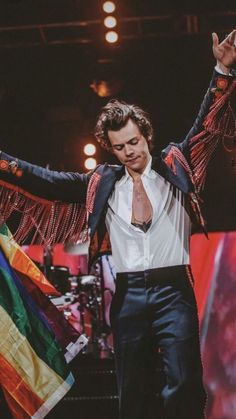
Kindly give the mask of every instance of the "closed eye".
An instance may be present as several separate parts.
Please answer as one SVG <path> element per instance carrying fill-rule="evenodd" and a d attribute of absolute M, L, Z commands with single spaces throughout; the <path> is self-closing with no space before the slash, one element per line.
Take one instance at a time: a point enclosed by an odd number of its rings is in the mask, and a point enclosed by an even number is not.
<path fill-rule="evenodd" d="M 114 149 L 119 151 L 123 149 L 124 145 L 114 145 L 113 148 Z"/>
<path fill-rule="evenodd" d="M 128 144 L 135 145 L 138 143 L 138 138 L 135 138 L 131 139 L 128 143 Z"/>
<path fill-rule="evenodd" d="M 126 142 L 128 143 L 125 143 L 131 145 L 135 145 L 139 142 L 139 138 L 137 137 L 135 137 L 133 138 Z M 118 150 L 116 151 L 120 151 L 124 148 L 125 144 L 115 144 L 114 146 L 113 144 L 113 149 Z"/>

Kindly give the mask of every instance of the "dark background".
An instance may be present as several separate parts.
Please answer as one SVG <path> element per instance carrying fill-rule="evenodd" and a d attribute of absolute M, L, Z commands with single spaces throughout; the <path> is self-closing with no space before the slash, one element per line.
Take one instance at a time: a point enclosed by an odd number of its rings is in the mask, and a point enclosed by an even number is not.
<path fill-rule="evenodd" d="M 89 141 L 94 142 L 93 129 L 98 111 L 111 97 L 115 96 L 140 105 L 150 112 L 154 126 L 156 151 L 160 151 L 169 141 L 181 141 L 191 127 L 210 79 L 214 65 L 211 47 L 211 32 L 216 31 L 222 39 L 236 24 L 236 1 L 192 1 L 116 0 L 120 43 L 116 46 L 109 46 L 104 40 L 102 0 L 0 0 L 0 140 L 1 148 L 11 154 L 41 165 L 60 170 L 84 171 L 83 145 Z M 229 153 L 221 146 L 210 168 L 205 200 L 205 212 L 210 230 L 232 230 L 236 228 L 236 147 Z M 110 97 L 100 97 L 90 86 L 94 80 L 105 80 L 114 91 Z M 113 158 L 98 147 L 96 158 L 99 164 L 105 161 L 113 162 Z M 38 25 L 61 23 L 61 27 L 45 28 L 43 38 Z M 64 24 L 69 22 L 84 22 L 85 26 L 72 26 L 68 29 Z M 197 28 L 192 22 L 197 18 Z M 33 30 L 27 30 L 30 24 Z"/>

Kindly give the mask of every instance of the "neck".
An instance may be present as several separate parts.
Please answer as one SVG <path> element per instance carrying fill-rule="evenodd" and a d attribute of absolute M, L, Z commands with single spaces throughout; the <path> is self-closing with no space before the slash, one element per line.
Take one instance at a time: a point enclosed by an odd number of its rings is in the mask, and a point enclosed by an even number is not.
<path fill-rule="evenodd" d="M 142 175 L 143 171 L 133 171 L 132 169 L 128 169 L 127 167 L 127 170 L 132 179 L 135 180 L 137 179 Z"/>
<path fill-rule="evenodd" d="M 151 156 L 150 156 L 147 162 L 146 161 L 146 165 L 143 168 L 136 171 L 131 169 L 131 168 L 126 167 L 129 174 L 132 178 L 134 180 L 138 179 L 142 174 L 145 170 L 151 158 Z"/>

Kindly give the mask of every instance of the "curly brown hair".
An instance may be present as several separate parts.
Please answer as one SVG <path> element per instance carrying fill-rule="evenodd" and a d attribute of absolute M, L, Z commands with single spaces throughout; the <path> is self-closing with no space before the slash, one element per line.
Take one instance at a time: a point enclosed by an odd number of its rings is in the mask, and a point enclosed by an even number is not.
<path fill-rule="evenodd" d="M 96 138 L 103 148 L 110 150 L 111 144 L 108 135 L 108 130 L 117 131 L 124 127 L 130 118 L 137 126 L 144 137 L 148 143 L 149 149 L 152 149 L 153 128 L 148 114 L 142 109 L 138 105 L 129 104 L 123 101 L 120 101 L 116 99 L 112 99 L 102 108 L 98 116 L 94 132 Z"/>

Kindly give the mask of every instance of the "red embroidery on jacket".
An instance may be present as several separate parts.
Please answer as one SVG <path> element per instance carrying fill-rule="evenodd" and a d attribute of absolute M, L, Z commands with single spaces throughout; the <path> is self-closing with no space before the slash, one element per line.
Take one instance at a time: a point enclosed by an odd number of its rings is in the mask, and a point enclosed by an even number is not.
<path fill-rule="evenodd" d="M 222 77 L 218 77 L 216 82 L 216 86 L 221 89 L 224 90 L 226 90 L 229 84 L 229 83 L 227 79 Z"/>
<path fill-rule="evenodd" d="M 174 162 L 174 158 L 173 147 L 171 147 L 167 155 L 164 159 L 165 162 L 168 167 L 172 170 L 175 175 L 176 175 L 176 167 Z"/>

